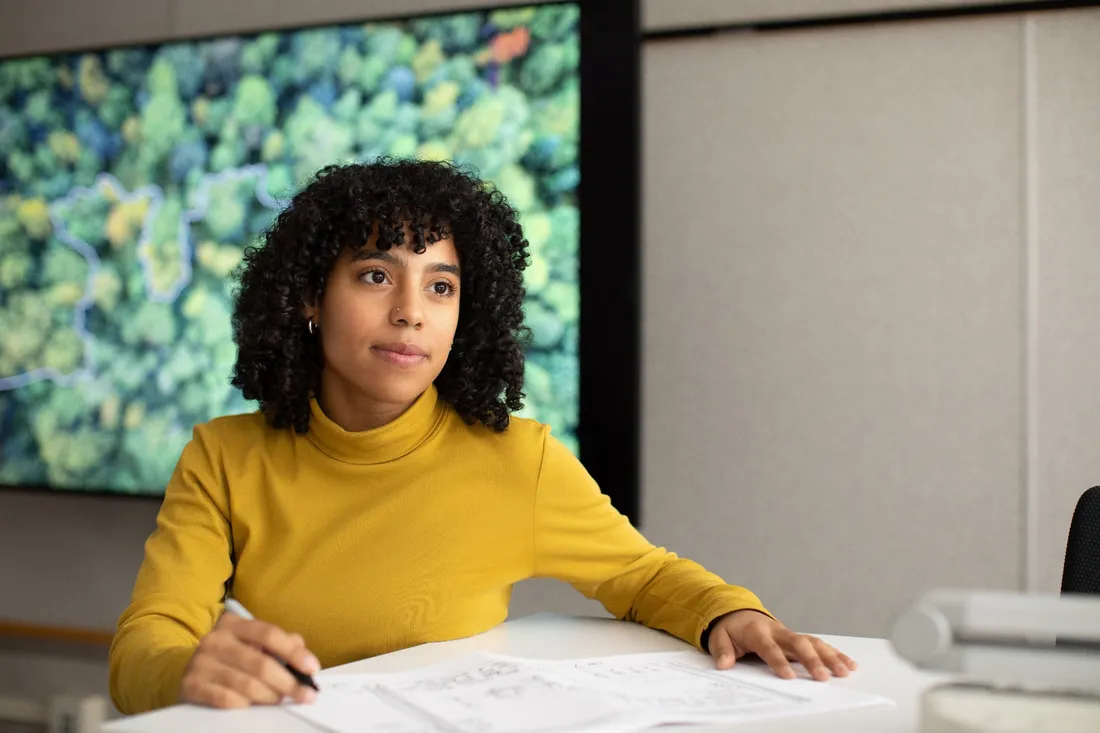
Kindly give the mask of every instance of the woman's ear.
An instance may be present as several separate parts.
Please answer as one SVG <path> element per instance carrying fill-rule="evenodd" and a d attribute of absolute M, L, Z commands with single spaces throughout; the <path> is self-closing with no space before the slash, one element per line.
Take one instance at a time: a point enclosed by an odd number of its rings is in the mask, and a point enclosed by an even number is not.
<path fill-rule="evenodd" d="M 302 312 L 303 318 L 307 321 L 311 321 L 315 322 L 319 321 L 319 309 L 316 303 L 308 303 L 303 306 Z"/>
<path fill-rule="evenodd" d="M 306 305 L 302 311 L 305 322 L 305 326 L 311 337 L 319 332 L 320 326 L 320 313 L 318 307 L 311 305 Z"/>

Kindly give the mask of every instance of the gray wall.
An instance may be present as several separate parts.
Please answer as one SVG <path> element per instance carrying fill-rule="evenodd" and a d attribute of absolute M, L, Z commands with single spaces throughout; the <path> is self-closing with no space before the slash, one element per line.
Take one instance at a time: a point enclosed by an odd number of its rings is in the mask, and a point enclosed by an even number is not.
<path fill-rule="evenodd" d="M 647 50 L 645 275 L 646 523 L 651 535 L 757 589 L 789 624 L 831 631 L 881 635 L 889 615 L 916 592 L 931 585 L 1015 587 L 1019 584 L 1022 458 L 1020 448 L 1022 209 L 1020 18 L 1010 17 L 660 44 Z M 693 111 L 687 135 L 683 111 Z"/>
<path fill-rule="evenodd" d="M 1100 456 L 1091 448 L 1100 428 L 1097 338 L 1100 214 L 1100 96 L 1100 11 L 1093 10 L 649 43 L 645 49 L 644 436 L 643 505 L 646 535 L 757 591 L 790 624 L 823 632 L 882 635 L 891 617 L 922 590 L 934 585 L 1054 589 L 1058 582 L 1065 532 L 1075 496 L 1100 477 Z M 0 618 L 109 629 L 126 600 L 157 506 L 150 502 L 4 493 L 0 506 Z M 276 0 L 242 2 L 119 0 L 82 2 L 0 0 L 0 52 L 21 52 L 362 16 L 361 2 L 337 0 L 307 4 Z M 103 662 L 0 652 L 0 694 L 106 690 Z M 651 28 L 790 13 L 861 11 L 873 2 L 690 2 L 649 0 L 645 15 Z M 512 610 L 600 611 L 565 587 L 547 580 L 518 588 Z M 405 7 L 446 7 L 444 0 L 405 1 Z"/>
<path fill-rule="evenodd" d="M 1029 152 L 1030 269 L 1028 287 L 1032 295 L 1028 318 L 1034 325 L 1028 351 L 1035 363 L 1027 394 L 1033 404 L 1029 425 L 1033 451 L 1032 506 L 1029 518 L 1029 578 L 1043 590 L 1057 589 L 1064 554 L 1067 523 L 1080 492 L 1100 482 L 1100 368 L 1100 336 L 1100 288 L 1100 135 L 1100 9 L 1085 12 L 1062 13 L 1034 25 L 1028 37 L 1033 50 L 1028 67 L 1034 93 L 1030 96 L 1027 117 L 1034 121 Z"/>
<path fill-rule="evenodd" d="M 1100 9 L 664 42 L 645 49 L 645 512 L 647 534 L 758 590 L 779 614 L 796 626 L 844 633 L 879 634 L 913 595 L 934 584 L 1056 591 L 1072 506 L 1083 489 L 1100 482 L 1097 340 L 1100 219 L 1100 97 Z"/>
<path fill-rule="evenodd" d="M 663 30 L 723 24 L 733 24 L 807 18 L 836 17 L 856 14 L 945 9 L 965 5 L 969 7 L 1004 4 L 1004 0 L 970 0 L 964 3 L 957 0 L 643 0 L 645 27 L 650 30 Z"/>

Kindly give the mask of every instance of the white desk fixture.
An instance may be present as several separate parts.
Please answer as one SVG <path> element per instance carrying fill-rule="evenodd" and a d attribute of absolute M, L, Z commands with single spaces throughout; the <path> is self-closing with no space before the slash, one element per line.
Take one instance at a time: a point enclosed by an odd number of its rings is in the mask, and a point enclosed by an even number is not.
<path fill-rule="evenodd" d="M 896 621 L 890 638 L 898 654 L 922 670 L 951 673 L 956 681 L 925 690 L 921 700 L 922 733 L 1100 733 L 1100 597 L 1041 595 L 983 591 L 937 590 L 926 595 Z"/>

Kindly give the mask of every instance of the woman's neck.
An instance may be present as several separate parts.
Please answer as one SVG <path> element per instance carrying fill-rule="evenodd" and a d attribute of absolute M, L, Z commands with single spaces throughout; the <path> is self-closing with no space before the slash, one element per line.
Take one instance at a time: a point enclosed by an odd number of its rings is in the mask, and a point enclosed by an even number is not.
<path fill-rule="evenodd" d="M 402 403 L 388 403 L 365 394 L 347 382 L 326 371 L 322 373 L 321 390 L 317 397 L 318 403 L 328 418 L 347 432 L 361 432 L 378 428 L 395 420 L 407 410 L 415 400 Z"/>

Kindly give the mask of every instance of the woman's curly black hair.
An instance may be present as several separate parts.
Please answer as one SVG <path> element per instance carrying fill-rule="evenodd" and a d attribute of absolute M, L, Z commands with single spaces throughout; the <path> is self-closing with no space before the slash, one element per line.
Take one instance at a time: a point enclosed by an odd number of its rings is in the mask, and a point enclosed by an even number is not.
<path fill-rule="evenodd" d="M 345 247 L 362 248 L 375 227 L 379 230 L 378 248 L 384 250 L 404 242 L 403 223 L 410 222 L 414 241 L 409 244 L 417 254 L 449 233 L 453 237 L 461 266 L 460 315 L 451 352 L 435 383 L 442 398 L 469 424 L 479 421 L 498 432 L 507 428 L 510 412 L 522 408 L 525 340 L 523 271 L 528 264 L 527 245 L 515 212 L 500 192 L 450 163 L 384 159 L 376 162 L 325 167 L 282 211 L 257 246 L 245 250 L 232 320 L 238 355 L 231 382 L 249 399 L 257 400 L 272 426 L 308 432 L 311 398 L 319 389 L 323 360 L 319 339 L 309 333 L 302 307 L 320 299 L 337 258 Z"/>

